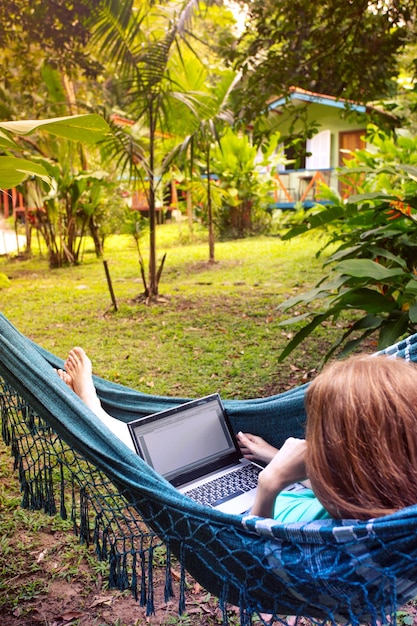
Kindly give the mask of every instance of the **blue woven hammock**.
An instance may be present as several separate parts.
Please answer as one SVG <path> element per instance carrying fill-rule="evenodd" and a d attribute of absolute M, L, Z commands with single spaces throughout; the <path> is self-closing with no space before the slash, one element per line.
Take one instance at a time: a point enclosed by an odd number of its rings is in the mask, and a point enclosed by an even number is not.
<path fill-rule="evenodd" d="M 95 542 L 98 556 L 111 562 L 110 584 L 130 589 L 151 614 L 153 610 L 152 553 L 158 537 L 167 548 L 166 598 L 172 595 L 171 554 L 180 560 L 182 575 L 179 597 L 179 611 L 184 609 L 185 569 L 204 587 L 219 598 L 223 608 L 230 602 L 241 607 L 241 624 L 249 624 L 253 614 L 268 613 L 284 621 L 286 615 L 305 616 L 319 620 L 346 621 L 351 624 L 386 622 L 386 616 L 394 616 L 398 607 L 417 594 L 417 505 L 369 522 L 331 520 L 283 525 L 270 520 L 249 516 L 233 516 L 204 508 L 182 496 L 109 431 L 50 368 L 63 366 L 63 362 L 21 335 L 5 317 L 0 314 L 0 357 L 2 433 L 6 443 L 11 445 L 22 486 L 24 506 L 72 517 L 82 540 Z M 278 446 L 289 436 L 303 436 L 305 385 L 271 398 L 224 402 L 235 429 L 257 433 Z M 123 422 L 176 405 L 186 399 L 152 396 L 94 377 L 98 394 L 106 410 Z M 389 355 L 417 360 L 417 334 L 386 350 Z M 72 499 L 68 506 L 68 492 Z"/>

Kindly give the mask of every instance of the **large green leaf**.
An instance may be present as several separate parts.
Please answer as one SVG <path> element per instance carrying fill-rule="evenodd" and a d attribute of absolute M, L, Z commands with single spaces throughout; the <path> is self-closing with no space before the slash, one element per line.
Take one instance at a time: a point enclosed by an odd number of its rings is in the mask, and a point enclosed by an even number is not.
<path fill-rule="evenodd" d="M 384 318 L 367 314 L 365 317 L 361 318 L 354 323 L 348 326 L 347 331 L 332 344 L 331 348 L 327 352 L 324 360 L 327 361 L 338 348 L 346 341 L 342 349 L 340 353 L 340 357 L 343 357 L 349 354 L 367 337 L 380 327 L 384 320 Z M 345 340 L 352 335 L 352 333 L 356 334 L 358 331 L 364 331 L 362 334 L 348 341 Z"/>
<path fill-rule="evenodd" d="M 43 130 L 53 135 L 72 140 L 88 143 L 94 143 L 105 138 L 109 131 L 109 127 L 107 123 L 101 116 L 94 114 L 71 116 L 41 120 L 29 120 L 0 122 L 0 129 L 6 130 L 6 134 L 0 130 L 0 149 L 19 148 L 7 134 L 28 135 L 39 130 Z M 45 168 L 40 165 L 29 160 L 5 156 L 0 158 L 0 188 L 12 188 L 24 181 L 28 176 L 37 176 L 49 184 L 51 180 Z"/>
<path fill-rule="evenodd" d="M 379 349 L 383 349 L 393 344 L 407 331 L 409 319 L 408 312 L 405 312 L 399 317 L 391 320 L 383 325 L 379 333 L 378 346 Z"/>
<path fill-rule="evenodd" d="M 410 321 L 414 324 L 417 324 L 417 302 L 416 302 L 410 306 L 408 313 Z"/>
<path fill-rule="evenodd" d="M 338 219 L 342 218 L 345 214 L 345 207 L 341 205 L 332 205 L 318 212 L 306 216 L 306 223 L 293 226 L 291 229 L 282 235 L 282 240 L 287 240 L 295 237 L 309 230 L 322 227 L 333 222 Z"/>
<path fill-rule="evenodd" d="M 389 269 L 369 259 L 353 259 L 340 262 L 336 267 L 337 271 L 350 276 L 358 278 L 369 278 L 379 281 L 383 281 L 393 277 L 403 275 L 404 273 L 402 269 Z"/>
<path fill-rule="evenodd" d="M 351 246 L 347 248 L 340 248 L 333 254 L 329 258 L 324 260 L 323 265 L 327 265 L 336 261 L 354 256 L 359 256 L 358 253 L 364 248 L 362 243 L 355 246 Z"/>
<path fill-rule="evenodd" d="M 294 306 L 301 303 L 304 304 L 310 303 L 319 298 L 324 299 L 330 296 L 332 291 L 337 290 L 345 283 L 347 282 L 347 278 L 343 276 L 339 275 L 327 281 L 320 283 L 319 286 L 307 292 L 300 293 L 293 297 L 288 299 L 284 303 L 279 304 L 277 308 L 285 311 Z"/>
<path fill-rule="evenodd" d="M 413 296 L 417 296 L 417 280 L 416 278 L 412 278 L 405 286 L 403 294 L 405 296 L 409 295 Z"/>
<path fill-rule="evenodd" d="M 405 164 L 403 164 L 399 163 L 401 164 L 396 164 L 396 167 L 400 170 L 407 172 L 413 180 L 417 180 L 417 167 L 413 165 Z"/>
<path fill-rule="evenodd" d="M 101 116 L 94 114 L 87 114 L 83 115 L 70 116 L 41 120 L 28 120 L 0 122 L 0 127 L 15 135 L 29 135 L 39 130 L 43 130 L 53 135 L 72 140 L 79 141 L 86 143 L 94 143 L 103 139 L 109 132 L 109 127 L 107 123 Z"/>
<path fill-rule="evenodd" d="M 388 260 L 392 261 L 403 268 L 403 269 L 407 271 L 407 264 L 406 260 L 402 258 L 398 255 L 392 253 L 388 250 L 375 246 L 373 250 L 375 257 L 388 259 Z"/>
<path fill-rule="evenodd" d="M 381 192 L 368 192 L 370 193 L 356 194 L 352 195 L 348 198 L 348 202 L 353 203 L 358 203 L 363 202 L 369 200 L 384 200 L 388 202 L 398 200 L 398 196 L 390 194 L 386 194 Z"/>
<path fill-rule="evenodd" d="M 296 237 L 307 232 L 310 228 L 309 224 L 300 224 L 293 227 L 288 231 L 280 237 L 284 240 L 288 240 L 292 238 Z"/>
<path fill-rule="evenodd" d="M 277 360 L 280 362 L 284 360 L 307 336 L 313 332 L 315 328 L 322 324 L 327 318 L 337 313 L 341 310 L 336 307 L 322 314 L 317 315 L 312 319 L 310 323 L 303 327 L 293 338 L 279 355 Z M 285 321 L 279 324 L 281 325 L 285 325 Z"/>
<path fill-rule="evenodd" d="M 37 176 L 50 185 L 51 178 L 48 175 L 48 173 L 42 165 L 35 163 L 29 160 L 6 156 L 0 156 L 0 188 L 9 189 L 19 184 L 29 176 Z"/>
<path fill-rule="evenodd" d="M 398 307 L 395 301 L 389 299 L 382 294 L 374 290 L 365 288 L 360 288 L 349 290 L 341 296 L 337 296 L 337 302 L 347 308 L 360 309 L 373 314 L 384 312 L 389 312 L 393 311 Z"/>

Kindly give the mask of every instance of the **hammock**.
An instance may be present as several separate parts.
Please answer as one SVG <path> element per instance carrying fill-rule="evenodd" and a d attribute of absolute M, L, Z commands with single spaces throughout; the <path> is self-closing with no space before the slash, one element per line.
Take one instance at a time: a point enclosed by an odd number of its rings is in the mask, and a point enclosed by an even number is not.
<path fill-rule="evenodd" d="M 267 613 L 282 621 L 289 615 L 352 623 L 386 623 L 386 615 L 395 620 L 396 609 L 417 594 L 417 505 L 388 516 L 365 522 L 328 520 L 285 525 L 253 516 L 235 516 L 204 508 L 180 494 L 108 430 L 50 368 L 63 366 L 63 362 L 22 335 L 0 313 L 0 395 L 3 439 L 11 447 L 22 488 L 23 506 L 71 518 L 82 541 L 94 543 L 99 558 L 110 560 L 110 585 L 131 590 L 150 615 L 153 611 L 153 552 L 160 541 L 166 546 L 166 600 L 172 595 L 171 554 L 179 560 L 181 571 L 178 602 L 180 612 L 184 611 L 186 570 L 204 587 L 219 598 L 226 624 L 228 603 L 240 606 L 240 624 L 249 625 L 253 616 Z M 305 417 L 303 399 L 306 385 L 273 397 L 243 401 L 224 401 L 234 429 L 257 433 L 278 446 L 289 436 L 302 436 Z M 186 399 L 150 396 L 95 377 L 95 384 L 105 409 L 123 422 L 178 404 Z M 389 355 L 417 360 L 417 334 L 386 350 Z"/>

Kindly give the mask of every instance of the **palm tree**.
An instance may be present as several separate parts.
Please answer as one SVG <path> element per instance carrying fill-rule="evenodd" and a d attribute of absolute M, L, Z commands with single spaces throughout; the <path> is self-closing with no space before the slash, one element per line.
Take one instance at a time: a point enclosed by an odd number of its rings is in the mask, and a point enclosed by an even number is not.
<path fill-rule="evenodd" d="M 165 144 L 172 136 L 172 112 L 192 114 L 198 119 L 200 107 L 205 98 L 204 94 L 192 93 L 183 88 L 179 67 L 186 76 L 187 70 L 184 59 L 186 29 L 199 0 L 190 0 L 165 6 L 142 0 L 137 7 L 131 0 L 101 0 L 93 16 L 94 41 L 111 61 L 118 93 L 122 93 L 120 102 L 126 115 L 136 124 L 126 138 L 126 129 L 119 129 L 115 138 L 106 144 L 107 155 L 117 162 L 123 171 L 129 171 L 130 178 L 142 185 L 147 197 L 149 209 L 149 262 L 148 279 L 145 283 L 145 295 L 149 300 L 158 295 L 158 285 L 160 274 L 156 266 L 156 200 L 158 188 L 169 165 L 160 155 Z M 142 142 L 135 139 L 134 132 L 140 126 L 142 130 Z M 194 63 L 199 63 L 198 58 L 194 55 Z"/>
<path fill-rule="evenodd" d="M 216 187 L 214 192 L 212 184 L 211 158 L 212 146 L 220 143 L 221 134 L 223 129 L 229 127 L 233 124 L 234 118 L 230 104 L 230 98 L 234 89 L 239 82 L 240 76 L 232 70 L 223 73 L 211 87 L 205 108 L 200 113 L 198 123 L 193 132 L 187 135 L 182 143 L 177 145 L 170 157 L 172 159 L 182 155 L 183 159 L 188 160 L 191 181 L 193 179 L 194 165 L 196 154 L 201 161 L 204 168 L 204 180 L 198 175 L 196 183 L 190 185 L 195 192 L 204 198 L 207 214 L 209 253 L 209 262 L 213 263 L 215 259 L 214 205 L 224 197 L 221 188 Z M 203 180 L 205 189 L 202 195 L 202 186 Z"/>

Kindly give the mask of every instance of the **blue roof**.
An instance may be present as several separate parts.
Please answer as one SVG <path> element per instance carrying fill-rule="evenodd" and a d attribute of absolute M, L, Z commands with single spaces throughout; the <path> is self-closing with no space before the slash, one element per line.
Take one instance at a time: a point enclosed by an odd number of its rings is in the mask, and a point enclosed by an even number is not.
<path fill-rule="evenodd" d="M 349 108 L 355 111 L 363 113 L 367 111 L 365 105 L 341 99 L 336 99 L 335 97 L 301 90 L 294 89 L 289 92 L 288 96 L 279 98 L 269 104 L 269 109 L 275 109 L 286 104 L 290 100 L 299 100 L 312 103 L 315 103 L 342 109 L 346 108 L 347 103 Z"/>

